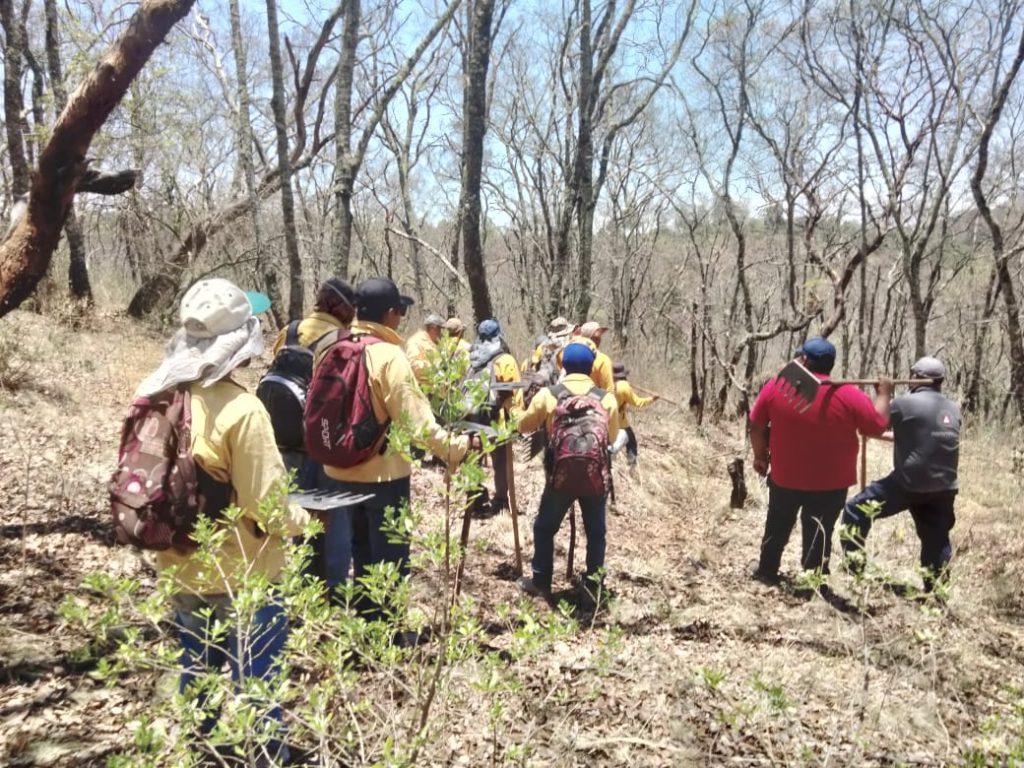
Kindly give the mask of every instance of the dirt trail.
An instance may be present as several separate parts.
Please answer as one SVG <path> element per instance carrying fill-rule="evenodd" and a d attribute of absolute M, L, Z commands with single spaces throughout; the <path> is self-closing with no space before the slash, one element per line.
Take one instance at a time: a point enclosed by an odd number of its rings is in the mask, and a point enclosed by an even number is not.
<path fill-rule="evenodd" d="M 700 434 L 687 414 L 657 405 L 636 419 L 643 461 L 638 475 L 616 468 L 617 506 L 608 519 L 608 580 L 618 598 L 611 612 L 537 660 L 521 698 L 521 719 L 535 734 L 533 765 L 870 764 L 938 765 L 959 762 L 968 747 L 1005 747 L 1023 725 L 1011 715 L 1015 689 L 1024 687 L 1023 539 L 1018 519 L 1020 484 L 1011 471 L 1008 450 L 994 434 L 971 433 L 966 441 L 956 543 L 955 587 L 947 611 L 939 611 L 880 589 L 868 597 L 868 619 L 849 609 L 858 598 L 847 576 L 834 575 L 835 604 L 759 585 L 748 578 L 762 532 L 764 487 L 754 482 L 747 510 L 729 511 L 725 459 L 740 445 L 737 427 Z M 163 337 L 119 320 L 102 320 L 89 331 L 72 331 L 34 315 L 16 313 L 3 321 L 29 363 L 26 380 L 16 392 L 0 391 L 0 658 L 0 765 L 95 765 L 128 740 L 127 724 L 144 711 L 145 701 L 129 690 L 99 688 L 70 655 L 83 641 L 62 627 L 56 608 L 90 571 L 145 574 L 133 554 L 111 546 L 104 494 L 123 410 L 137 381 L 160 359 Z M 477 599 L 485 621 L 496 604 L 517 597 L 509 569 L 513 550 L 510 520 L 505 516 L 474 522 L 466 591 Z M 899 580 L 915 584 L 916 540 L 909 519 L 880 523 L 872 535 L 884 567 Z M 477 713 L 470 704 L 449 724 L 447 765 L 477 765 L 488 752 Z M 540 466 L 519 461 L 517 469 L 525 555 L 533 551 L 530 527 L 543 480 Z M 415 479 L 415 493 L 427 500 L 438 476 L 426 471 Z M 883 446 L 872 447 L 872 475 L 885 471 L 888 459 Z M 562 529 L 555 561 L 563 571 L 567 533 Z M 795 536 L 783 566 L 796 571 Z"/>

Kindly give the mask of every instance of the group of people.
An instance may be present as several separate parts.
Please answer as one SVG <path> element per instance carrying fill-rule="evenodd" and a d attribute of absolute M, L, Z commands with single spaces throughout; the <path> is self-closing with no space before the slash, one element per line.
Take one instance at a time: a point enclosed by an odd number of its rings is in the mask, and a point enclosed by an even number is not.
<path fill-rule="evenodd" d="M 749 416 L 754 470 L 769 480 L 768 510 L 755 579 L 777 585 L 781 558 L 799 514 L 802 532 L 801 567 L 828 575 L 834 527 L 842 515 L 844 563 L 852 573 L 862 572 L 865 565 L 864 545 L 873 522 L 909 510 L 920 542 L 920 565 L 926 592 L 931 592 L 945 579 L 952 553 L 950 534 L 955 522 L 954 505 L 958 489 L 960 411 L 957 404 L 941 393 L 946 368 L 936 357 L 922 357 L 910 368 L 914 383 L 908 394 L 893 399 L 893 381 L 880 378 L 874 400 L 857 387 L 830 380 L 836 360 L 836 346 L 822 338 L 807 339 L 795 356 L 821 383 L 810 405 L 794 401 L 782 380 L 771 379 L 760 392 Z M 856 483 L 859 437 L 886 437 L 889 429 L 894 446 L 894 469 L 889 475 L 868 485 L 848 500 L 848 489 Z"/>
<path fill-rule="evenodd" d="M 452 468 L 481 445 L 473 433 L 455 433 L 438 422 L 424 391 L 434 349 L 446 335 L 467 358 L 468 377 L 481 377 L 496 394 L 476 420 L 510 419 L 520 434 L 546 431 L 545 482 L 534 524 L 532 573 L 519 582 L 529 595 L 551 595 L 555 536 L 572 505 L 579 504 L 587 541 L 586 572 L 580 586 L 592 597 L 602 589 L 611 457 L 624 447 L 631 464 L 637 460 L 637 441 L 626 414 L 657 399 L 636 396 L 623 365 L 614 363 L 600 345 L 606 329 L 595 321 L 574 325 L 561 316 L 552 320 L 530 354 L 518 364 L 496 319 L 480 322 L 474 343 L 465 342 L 463 321 L 430 313 L 407 343 L 398 332 L 413 302 L 388 278 L 367 279 L 355 287 L 335 277 L 320 285 L 312 313 L 281 330 L 274 345 L 274 361 L 257 398 L 232 376 L 264 353 L 259 315 L 269 309 L 269 300 L 217 277 L 193 284 L 181 301 L 178 328 L 159 367 L 140 384 L 124 433 L 119 469 L 112 483 L 112 502 L 119 539 L 138 544 L 151 534 L 132 499 L 160 504 L 151 486 L 160 470 L 191 500 L 204 493 L 203 479 L 224 490 L 243 515 L 221 523 L 235 529 L 219 543 L 216 574 L 187 547 L 156 546 L 155 567 L 173 570 L 181 590 L 176 600 L 185 690 L 202 670 L 230 663 L 236 676 L 270 676 L 289 632 L 282 607 L 271 602 L 256 613 L 258 647 L 232 658 L 233 637 L 211 645 L 206 631 L 229 614 L 237 573 L 259 571 L 273 584 L 284 569 L 286 542 L 303 530 L 310 513 L 290 503 L 281 528 L 269 532 L 262 523 L 261 502 L 292 473 L 299 488 L 349 493 L 364 500 L 320 514 L 325 530 L 316 547 L 315 570 L 331 592 L 377 563 L 393 563 L 401 577 L 408 574 L 409 544 L 388 536 L 386 510 L 409 503 L 413 463 L 388 443 L 388 425 L 402 419 L 420 439 L 420 449 Z M 774 380 L 763 388 L 749 416 L 755 470 L 769 478 L 769 507 L 756 578 L 777 582 L 781 556 L 799 513 L 803 528 L 802 567 L 827 573 L 833 528 L 840 514 L 853 533 L 842 544 L 852 556 L 862 547 L 873 520 L 910 508 L 922 542 L 921 559 L 929 589 L 943 574 L 950 556 L 949 533 L 954 520 L 959 411 L 940 391 L 945 370 L 930 357 L 916 363 L 913 373 L 929 381 L 893 401 L 891 383 L 881 380 L 874 402 L 854 386 L 828 386 L 836 349 L 824 339 L 809 339 L 797 356 L 823 383 L 810 409 L 795 408 Z M 359 424 L 316 423 L 312 438 L 309 417 L 326 366 L 337 364 L 355 349 L 359 368 L 349 381 L 366 388 Z M 847 502 L 846 491 L 855 481 L 858 434 L 878 436 L 891 426 L 895 439 L 896 471 Z M 178 417 L 188 440 L 170 468 L 165 455 L 138 469 L 151 429 L 142 422 L 159 405 L 164 422 Z M 271 387 L 299 397 L 308 446 L 282 436 L 286 428 Z M 512 452 L 494 452 L 494 493 L 486 502 L 494 512 L 508 508 L 507 464 Z M 316 455 L 330 457 L 340 444 L 351 448 L 344 462 L 316 461 L 311 442 L 324 440 Z M 379 615 L 378 606 L 365 602 L 358 607 L 369 619 Z M 523 381 L 530 386 L 504 389 L 499 385 Z M 360 402 L 348 414 L 356 420 Z"/>
<path fill-rule="evenodd" d="M 523 434 L 546 428 L 549 446 L 545 456 L 547 479 L 535 523 L 532 574 L 521 579 L 521 588 L 533 595 L 550 594 L 553 571 L 553 539 L 572 503 L 579 503 L 587 538 L 585 586 L 592 592 L 605 571 L 605 506 L 610 486 L 610 457 L 626 444 L 631 463 L 637 459 L 637 440 L 625 417 L 630 408 L 643 408 L 655 399 L 635 396 L 623 365 L 615 366 L 600 347 L 605 328 L 594 322 L 573 325 L 561 317 L 552 321 L 532 354 L 518 364 L 496 319 L 483 320 L 471 345 L 462 339 L 466 329 L 460 319 L 428 314 L 421 329 L 406 343 L 397 332 L 413 303 L 389 278 L 371 278 L 354 287 L 335 277 L 320 285 L 311 314 L 282 328 L 273 346 L 274 362 L 254 396 L 233 377 L 265 351 L 259 316 L 271 307 L 266 295 L 243 291 L 228 280 L 210 277 L 191 286 L 180 303 L 179 326 L 158 369 L 140 384 L 123 435 L 118 467 L 110 488 L 118 539 L 154 550 L 157 570 L 171 569 L 181 592 L 174 598 L 182 652 L 182 691 L 204 670 L 230 663 L 234 677 L 270 676 L 289 632 L 282 607 L 271 602 L 257 612 L 251 632 L 258 644 L 237 659 L 229 651 L 236 639 L 209 640 L 209 629 L 228 616 L 240 573 L 258 571 L 273 584 L 283 572 L 287 540 L 302 532 L 311 514 L 289 502 L 282 527 L 267 529 L 260 505 L 291 473 L 299 488 L 350 494 L 363 501 L 318 514 L 324 524 L 313 566 L 333 595 L 342 583 L 362 577 L 374 563 L 393 563 L 402 577 L 408 575 L 409 545 L 387 535 L 386 510 L 408 504 L 413 464 L 388 444 L 387 426 L 401 418 L 420 439 L 420 448 L 452 468 L 481 443 L 473 434 L 454 434 L 439 423 L 423 390 L 432 352 L 444 334 L 456 340 L 456 350 L 468 357 L 468 374 L 496 383 L 534 382 L 544 384 L 525 396 L 522 388 L 499 392 L 482 418 L 509 418 Z M 326 449 L 369 433 L 356 462 L 319 462 L 297 441 L 283 405 L 290 394 L 299 400 L 307 432 L 319 374 L 338 347 L 358 348 L 371 427 L 323 424 Z M 181 523 L 181 509 L 169 510 L 166 497 L 174 494 L 212 514 L 229 501 L 241 509 L 241 516 L 218 523 L 234 528 L 219 544 L 216 569 L 166 532 Z M 508 507 L 507 451 L 495 451 L 495 491 L 488 504 L 494 512 Z M 185 442 L 171 450 L 152 450 L 153 435 Z M 204 495 L 213 485 L 224 490 L 221 505 L 203 502 Z M 368 619 L 379 615 L 378 606 L 365 602 L 358 607 Z M 194 475 L 210 482 L 189 485 Z"/>

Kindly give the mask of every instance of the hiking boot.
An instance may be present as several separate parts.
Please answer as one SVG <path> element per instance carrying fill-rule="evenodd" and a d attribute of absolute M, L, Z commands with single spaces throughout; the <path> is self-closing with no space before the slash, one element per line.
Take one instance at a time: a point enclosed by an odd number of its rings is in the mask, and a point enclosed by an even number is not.
<path fill-rule="evenodd" d="M 510 511 L 510 505 L 507 497 L 505 498 L 495 498 L 491 500 L 490 509 L 491 514 L 494 515 Z"/>
<path fill-rule="evenodd" d="M 768 586 L 778 586 L 783 582 L 778 572 L 772 573 L 764 571 L 757 567 L 751 574 L 752 579 Z"/>
<path fill-rule="evenodd" d="M 533 597 L 542 597 L 546 598 L 550 596 L 550 589 L 542 586 L 535 583 L 533 579 L 529 577 L 524 576 L 519 579 L 517 583 L 520 589 L 526 594 Z"/>

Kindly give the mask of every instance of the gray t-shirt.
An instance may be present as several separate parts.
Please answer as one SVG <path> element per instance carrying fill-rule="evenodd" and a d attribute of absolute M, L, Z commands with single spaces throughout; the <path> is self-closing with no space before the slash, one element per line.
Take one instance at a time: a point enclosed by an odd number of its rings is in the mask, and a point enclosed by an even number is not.
<path fill-rule="evenodd" d="M 959 438 L 961 419 L 958 405 L 938 392 L 930 389 L 921 389 L 894 400 L 891 405 L 891 423 L 894 434 L 894 466 L 897 480 L 905 490 L 918 493 L 954 491 L 958 489 Z"/>

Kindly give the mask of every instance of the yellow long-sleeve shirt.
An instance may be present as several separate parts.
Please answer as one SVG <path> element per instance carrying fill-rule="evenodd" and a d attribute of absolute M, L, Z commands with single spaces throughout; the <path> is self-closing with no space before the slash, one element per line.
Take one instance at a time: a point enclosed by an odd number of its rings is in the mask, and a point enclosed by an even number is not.
<path fill-rule="evenodd" d="M 310 347 L 321 338 L 327 334 L 342 327 L 342 323 L 331 314 L 319 311 L 314 311 L 300 322 L 297 331 L 299 345 Z M 273 347 L 273 354 L 276 355 L 285 343 L 288 328 L 282 328 L 278 334 Z"/>
<path fill-rule="evenodd" d="M 438 351 L 437 345 L 425 329 L 421 329 L 412 335 L 405 344 L 405 351 L 417 381 L 422 385 L 428 366 L 430 353 Z"/>
<path fill-rule="evenodd" d="M 528 434 L 544 426 L 550 431 L 554 414 L 557 407 L 557 399 L 548 387 L 539 391 L 525 411 L 521 412 L 518 429 L 521 434 Z M 609 418 L 608 428 L 609 443 L 614 442 L 620 428 L 620 419 L 615 392 L 607 390 L 601 402 Z M 569 374 L 561 383 L 574 394 L 585 394 L 595 387 L 594 382 L 584 374 Z"/>
<path fill-rule="evenodd" d="M 366 362 L 371 385 L 372 406 L 378 422 L 409 420 L 413 429 L 425 436 L 426 446 L 433 454 L 456 465 L 468 452 L 469 440 L 466 436 L 453 437 L 436 422 L 429 403 L 414 376 L 412 367 L 402 347 L 402 337 L 395 331 L 380 324 L 362 321 L 353 325 L 353 333 L 373 335 L 382 341 L 366 348 Z M 324 467 L 326 474 L 338 480 L 361 483 L 380 483 L 407 477 L 411 474 L 411 463 L 388 447 L 384 452 L 375 454 L 364 463 L 351 468 Z"/>
<path fill-rule="evenodd" d="M 629 407 L 634 407 L 638 409 L 642 409 L 654 402 L 654 398 L 638 396 L 635 392 L 630 384 L 627 380 L 622 380 L 615 383 L 615 392 L 619 410 L 620 423 L 623 428 L 629 427 L 628 410 Z"/>
<path fill-rule="evenodd" d="M 224 594 L 234 589 L 242 572 L 265 573 L 271 581 L 276 580 L 285 563 L 284 538 L 298 535 L 308 521 L 308 513 L 296 506 L 289 507 L 284 529 L 267 534 L 257 526 L 259 504 L 286 475 L 269 417 L 262 403 L 253 395 L 231 380 L 222 380 L 209 387 L 194 384 L 190 387 L 192 420 L 191 429 L 192 450 L 196 463 L 216 480 L 231 483 L 232 502 L 244 511 L 216 556 L 217 569 L 210 571 L 192 554 L 184 554 L 171 550 L 156 552 L 155 565 L 160 570 L 178 567 L 176 578 L 184 591 L 196 594 Z"/>
<path fill-rule="evenodd" d="M 582 344 L 590 348 L 595 353 L 595 359 L 590 377 L 594 384 L 610 393 L 614 391 L 614 381 L 613 364 L 611 358 L 597 347 L 591 339 L 577 335 L 570 338 L 566 345 L 577 343 Z M 562 367 L 562 351 L 559 351 L 557 358 L 559 367 Z"/>

